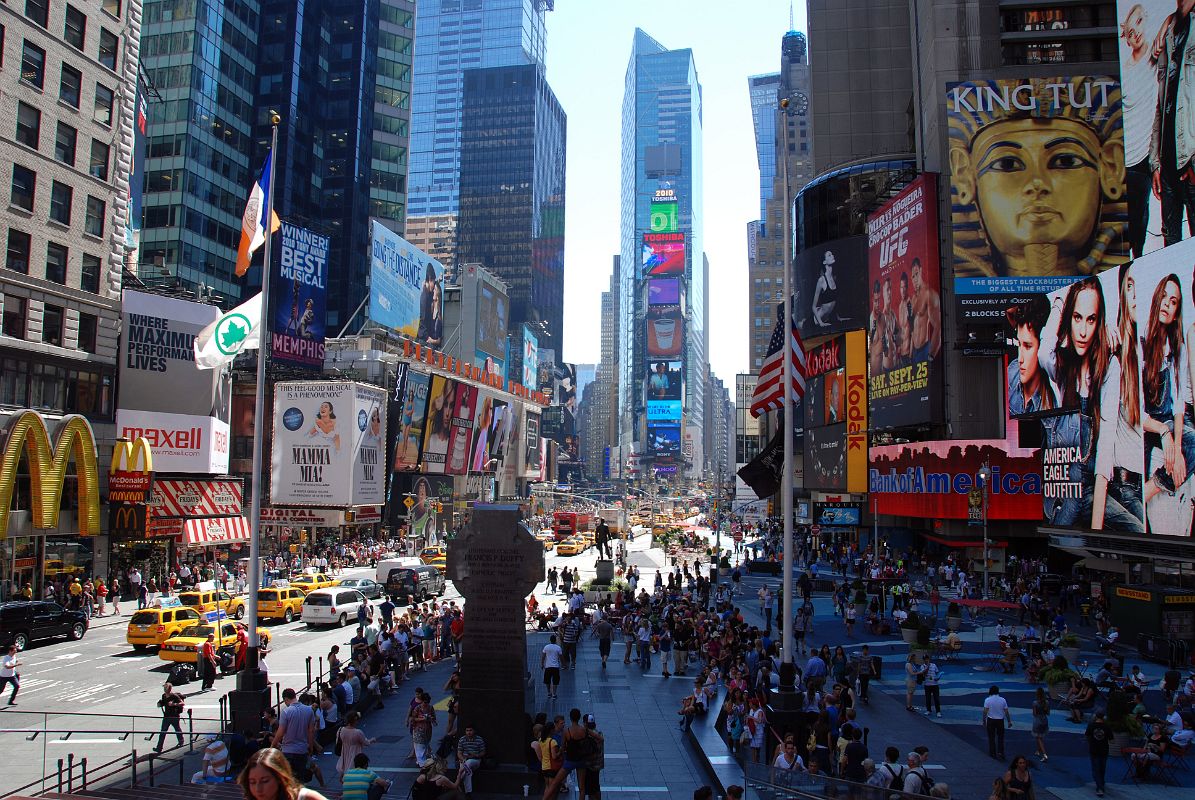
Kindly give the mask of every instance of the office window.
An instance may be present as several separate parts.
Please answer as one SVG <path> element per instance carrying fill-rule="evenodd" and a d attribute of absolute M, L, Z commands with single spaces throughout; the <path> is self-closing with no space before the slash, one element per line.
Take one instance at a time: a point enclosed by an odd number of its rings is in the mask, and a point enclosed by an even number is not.
<path fill-rule="evenodd" d="M 63 338 L 63 329 L 64 315 L 62 307 L 49 304 L 45 304 L 43 313 L 42 342 L 56 346 L 61 346 Z"/>
<path fill-rule="evenodd" d="M 93 119 L 102 124 L 111 126 L 113 118 L 114 96 L 113 90 L 101 84 L 97 83 L 95 89 L 95 98 L 93 115 Z"/>
<path fill-rule="evenodd" d="M 84 313 L 80 313 L 79 317 L 78 338 L 78 349 L 85 352 L 95 354 L 98 335 L 98 319 L 95 315 Z"/>
<path fill-rule="evenodd" d="M 16 126 L 16 137 L 17 141 L 36 150 L 39 146 L 40 132 L 41 112 L 35 108 L 23 102 L 18 102 Z"/>
<path fill-rule="evenodd" d="M 23 45 L 21 79 L 40 89 L 44 86 L 44 74 L 46 54 L 45 50 L 26 40 Z"/>
<path fill-rule="evenodd" d="M 103 236 L 104 232 L 104 221 L 106 209 L 106 203 L 98 198 L 88 195 L 86 208 L 85 229 L 85 233 L 99 237 Z"/>
<path fill-rule="evenodd" d="M 102 5 L 102 9 L 107 13 L 119 19 L 121 15 L 122 5 L 122 0 L 103 0 Z"/>
<path fill-rule="evenodd" d="M 77 109 L 80 108 L 82 76 L 80 71 L 64 63 L 61 70 L 59 99 Z"/>
<path fill-rule="evenodd" d="M 65 285 L 68 255 L 67 247 L 51 242 L 47 246 L 46 269 L 46 278 L 54 282 Z"/>
<path fill-rule="evenodd" d="M 87 19 L 83 13 L 69 3 L 66 7 L 64 32 L 63 37 L 66 43 L 83 52 Z"/>
<path fill-rule="evenodd" d="M 48 29 L 48 0 L 26 0 L 25 5 L 25 16 L 42 27 Z"/>
<path fill-rule="evenodd" d="M 13 168 L 10 200 L 11 204 L 27 211 L 33 212 L 36 184 L 36 174 L 31 170 L 18 164 L 14 164 Z"/>
<path fill-rule="evenodd" d="M 70 166 L 74 166 L 76 158 L 77 130 L 71 126 L 61 121 L 57 124 L 55 142 L 55 159 Z"/>
<path fill-rule="evenodd" d="M 15 338 L 24 339 L 26 335 L 27 305 L 27 299 L 5 294 L 3 305 L 3 334 Z"/>
<path fill-rule="evenodd" d="M 110 146 L 98 140 L 92 139 L 91 148 L 89 172 L 95 178 L 106 181 L 108 179 Z"/>
<path fill-rule="evenodd" d="M 111 70 L 115 71 L 117 63 L 118 43 L 118 37 L 107 29 L 101 28 L 99 40 L 99 62 Z"/>
<path fill-rule="evenodd" d="M 81 275 L 80 288 L 87 292 L 98 293 L 100 284 L 101 260 L 99 256 L 88 254 L 83 254 L 81 261 Z"/>
<path fill-rule="evenodd" d="M 7 253 L 5 265 L 7 269 L 24 274 L 28 274 L 31 245 L 31 235 L 25 232 L 10 228 L 8 235 Z"/>
<path fill-rule="evenodd" d="M 52 186 L 50 205 L 50 220 L 69 226 L 71 219 L 71 209 L 73 197 L 73 190 L 70 186 L 58 181 L 53 181 Z"/>

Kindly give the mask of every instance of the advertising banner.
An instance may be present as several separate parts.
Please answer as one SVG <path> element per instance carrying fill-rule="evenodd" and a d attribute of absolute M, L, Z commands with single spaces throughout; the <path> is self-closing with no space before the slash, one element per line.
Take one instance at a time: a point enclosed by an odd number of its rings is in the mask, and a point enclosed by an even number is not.
<path fill-rule="evenodd" d="M 369 310 L 368 315 L 371 320 L 398 333 L 434 347 L 443 345 L 443 266 L 438 262 L 377 221 L 371 221 L 371 260 Z"/>
<path fill-rule="evenodd" d="M 1113 77 L 1078 76 L 1067 78 L 1000 79 L 947 84 L 946 96 L 951 174 L 954 287 L 961 321 L 999 323 L 1007 306 L 1035 294 L 1054 291 L 1077 279 L 1123 263 L 1128 258 L 1124 150 L 1120 85 Z"/>
<path fill-rule="evenodd" d="M 926 519 L 970 519 L 970 490 L 983 485 L 978 472 L 987 464 L 991 471 L 987 511 L 988 519 L 1040 521 L 1042 514 L 1041 460 L 1038 451 L 1017 446 L 1016 424 L 1011 423 L 1008 440 L 934 441 L 871 448 L 869 489 L 877 513 Z"/>
<path fill-rule="evenodd" d="M 260 516 L 261 525 L 272 527 L 335 527 L 339 525 L 340 517 L 338 512 L 327 510 L 305 508 L 263 507 Z"/>
<path fill-rule="evenodd" d="M 446 464 L 451 435 L 453 413 L 457 405 L 458 382 L 441 375 L 434 375 L 431 380 L 428 409 L 426 416 L 422 457 L 423 471 L 432 474 L 442 474 L 446 472 Z"/>
<path fill-rule="evenodd" d="M 228 471 L 228 400 L 220 370 L 199 370 L 194 363 L 194 337 L 220 315 L 218 307 L 133 291 L 123 291 L 117 420 L 120 435 L 133 440 L 143 434 L 153 447 L 158 472 L 220 473 Z"/>
<path fill-rule="evenodd" d="M 808 339 L 867 326 L 867 311 L 864 293 L 858 290 L 867 275 L 868 253 L 868 236 L 861 235 L 844 238 L 806 249 L 797 255 L 795 266 L 797 291 L 794 311 L 802 337 Z"/>
<path fill-rule="evenodd" d="M 647 455 L 659 458 L 679 458 L 681 454 L 681 430 L 679 425 L 647 425 Z"/>
<path fill-rule="evenodd" d="M 651 233 L 669 233 L 677 231 L 679 222 L 678 205 L 677 199 L 673 196 L 669 197 L 653 198 L 650 207 L 650 216 L 649 225 Z"/>
<path fill-rule="evenodd" d="M 1189 186 L 1183 175 L 1195 153 L 1188 138 L 1190 129 L 1181 118 L 1183 111 L 1177 103 L 1158 103 L 1167 94 L 1160 77 L 1168 75 L 1172 65 L 1179 74 L 1175 95 L 1185 99 L 1189 78 L 1183 63 L 1190 34 L 1177 35 L 1172 31 L 1177 12 L 1175 0 L 1117 0 L 1117 20 L 1120 24 L 1119 55 L 1122 88 L 1124 152 L 1129 221 L 1127 234 L 1132 257 L 1136 257 L 1179 242 L 1186 236 L 1192 222 L 1190 206 L 1184 202 Z M 1152 178 L 1158 173 L 1160 193 L 1153 191 Z M 1156 123 L 1158 139 L 1154 140 Z M 1070 9 L 1057 9 L 1062 14 Z"/>
<path fill-rule="evenodd" d="M 478 280 L 478 326 L 476 344 L 478 350 L 500 362 L 504 359 L 506 344 L 509 308 L 509 301 L 505 292 L 497 286 L 483 280 Z"/>
<path fill-rule="evenodd" d="M 524 386 L 533 389 L 538 388 L 538 339 L 528 326 L 524 324 L 522 346 L 523 350 L 522 365 L 522 375 L 516 379 Z"/>
<path fill-rule="evenodd" d="M 418 469 L 424 436 L 431 380 L 430 375 L 409 370 L 406 377 L 406 386 L 394 422 L 397 428 L 392 467 L 393 472 L 414 471 Z"/>
<path fill-rule="evenodd" d="M 474 416 L 479 391 L 477 387 L 462 383 L 457 386 L 455 405 L 453 409 L 446 472 L 453 475 L 462 475 L 468 473 L 471 438 L 474 422 Z"/>
<path fill-rule="evenodd" d="M 888 428 L 924 424 L 940 417 L 940 398 L 942 330 L 937 210 L 937 174 L 923 174 L 868 219 L 870 310 L 868 329 L 869 379 L 868 394 L 872 428 Z"/>
<path fill-rule="evenodd" d="M 857 492 L 866 492 L 867 450 L 867 419 L 866 340 L 864 331 L 851 331 L 828 341 L 807 353 L 807 386 L 803 404 L 805 462 L 808 466 L 804 484 L 807 488 Z"/>
<path fill-rule="evenodd" d="M 537 478 L 541 472 L 542 464 L 540 440 L 540 415 L 527 410 L 524 423 L 524 434 L 523 447 L 524 451 L 523 462 L 525 477 Z"/>
<path fill-rule="evenodd" d="M 678 307 L 667 309 L 659 308 L 647 318 L 647 358 L 677 358 L 682 355 L 684 344 L 684 312 Z"/>
<path fill-rule="evenodd" d="M 652 422 L 680 422 L 682 413 L 682 405 L 680 400 L 658 400 L 648 399 L 646 405 L 647 421 Z"/>
<path fill-rule="evenodd" d="M 681 282 L 679 278 L 655 278 L 648 281 L 648 306 L 665 306 L 680 305 L 681 299 Z"/>
<path fill-rule="evenodd" d="M 272 461 L 271 502 L 277 505 L 351 506 L 384 503 L 384 459 L 386 396 L 382 389 L 364 384 L 330 381 L 314 382 L 283 382 L 275 385 Z"/>
<path fill-rule="evenodd" d="M 680 232 L 673 233 L 651 233 L 643 235 L 642 264 L 642 274 L 646 276 L 683 275 L 685 268 L 685 234 Z"/>
<path fill-rule="evenodd" d="M 450 476 L 433 476 L 410 474 L 397 477 L 395 487 L 392 493 L 387 516 L 393 529 L 408 524 L 407 536 L 419 538 L 428 537 L 437 538 L 441 530 L 446 527 L 451 519 L 454 479 Z"/>
<path fill-rule="evenodd" d="M 646 379 L 646 395 L 648 400 L 680 400 L 682 396 L 683 386 L 682 387 L 683 362 L 677 361 L 659 361 L 649 366 L 650 371 Z"/>
<path fill-rule="evenodd" d="M 846 502 L 813 502 L 813 523 L 825 526 L 857 526 L 861 524 L 862 512 L 860 503 Z"/>
<path fill-rule="evenodd" d="M 188 518 L 195 517 L 239 516 L 243 511 L 242 484 L 239 479 L 198 480 L 158 479 L 154 483 L 152 494 L 148 502 L 150 516 L 155 518 L 178 517 Z"/>
<path fill-rule="evenodd" d="M 271 336 L 273 361 L 291 366 L 323 369 L 324 354 L 329 238 L 282 221 L 278 269 L 271 284 L 273 322 Z"/>

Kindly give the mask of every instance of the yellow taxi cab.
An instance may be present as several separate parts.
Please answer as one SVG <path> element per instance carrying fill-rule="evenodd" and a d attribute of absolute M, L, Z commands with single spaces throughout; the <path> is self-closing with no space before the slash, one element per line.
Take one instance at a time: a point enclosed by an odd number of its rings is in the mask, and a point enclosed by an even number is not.
<path fill-rule="evenodd" d="M 290 579 L 289 582 L 292 587 L 298 588 L 308 593 L 317 589 L 328 588 L 338 585 L 339 581 L 328 576 L 325 573 L 307 573 L 299 575 Z"/>
<path fill-rule="evenodd" d="M 237 640 L 237 624 L 226 617 L 215 618 L 214 611 L 211 620 L 202 620 L 185 628 L 176 635 L 168 639 L 159 647 L 158 656 L 162 661 L 178 663 L 197 663 L 199 650 L 206 640 L 209 633 L 215 634 L 214 643 L 218 651 L 228 653 L 235 658 L 239 653 L 239 646 Z M 269 633 L 259 626 L 258 631 L 259 641 L 263 644 L 269 643 Z"/>
<path fill-rule="evenodd" d="M 176 635 L 183 629 L 200 621 L 200 614 L 194 609 L 181 605 L 176 598 L 164 598 L 162 602 L 136 612 L 131 617 L 126 630 L 126 642 L 132 646 L 134 650 L 141 651 L 151 647 L 159 647 L 167 640 Z"/>
<path fill-rule="evenodd" d="M 431 546 L 423 549 L 420 553 L 420 558 L 426 564 L 435 559 L 442 559 L 446 557 L 446 546 Z"/>
<path fill-rule="evenodd" d="M 556 545 L 555 538 L 551 531 L 542 531 L 535 536 L 541 543 L 545 551 L 552 551 Z"/>
<path fill-rule="evenodd" d="M 585 547 L 591 547 L 595 545 L 596 541 L 596 534 L 591 531 L 582 531 L 577 535 Z"/>
<path fill-rule="evenodd" d="M 556 545 L 556 551 L 557 555 L 576 555 L 580 553 L 585 549 L 583 544 L 575 538 L 570 537 L 562 541 Z"/>
<path fill-rule="evenodd" d="M 179 592 L 178 598 L 182 605 L 189 607 L 202 615 L 212 612 L 220 611 L 226 615 L 238 619 L 242 619 L 246 613 L 245 598 L 238 596 L 232 596 L 224 591 L 206 587 L 189 591 Z"/>
<path fill-rule="evenodd" d="M 62 559 L 47 559 L 44 563 L 44 573 L 47 578 L 56 577 L 66 577 L 83 576 L 85 570 L 82 566 L 74 565 L 67 565 Z"/>
<path fill-rule="evenodd" d="M 260 619 L 281 619 L 288 624 L 301 615 L 302 608 L 306 593 L 300 588 L 291 586 L 285 581 L 278 581 L 271 587 L 260 589 L 258 593 L 258 614 Z"/>

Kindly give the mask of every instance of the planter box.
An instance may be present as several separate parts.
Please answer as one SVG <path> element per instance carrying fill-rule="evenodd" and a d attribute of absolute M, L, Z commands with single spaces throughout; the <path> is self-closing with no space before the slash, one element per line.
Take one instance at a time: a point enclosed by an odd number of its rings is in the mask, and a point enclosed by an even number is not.
<path fill-rule="evenodd" d="M 900 628 L 901 635 L 905 643 L 912 645 L 917 643 L 917 639 L 918 629 L 914 628 L 904 628 Z"/>
<path fill-rule="evenodd" d="M 962 616 L 947 616 L 945 619 L 946 629 L 949 631 L 956 631 L 960 630 L 962 623 Z"/>

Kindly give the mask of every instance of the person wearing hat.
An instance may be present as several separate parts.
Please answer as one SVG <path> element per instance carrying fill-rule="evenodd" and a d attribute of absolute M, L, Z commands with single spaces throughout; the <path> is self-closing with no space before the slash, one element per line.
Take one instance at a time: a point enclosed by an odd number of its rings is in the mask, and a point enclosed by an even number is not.
<path fill-rule="evenodd" d="M 823 254 L 822 270 L 816 282 L 813 295 L 812 308 L 813 322 L 818 327 L 825 328 L 840 320 L 835 313 L 839 290 L 832 270 L 836 260 L 832 251 L 828 250 Z"/>
<path fill-rule="evenodd" d="M 430 757 L 418 763 L 420 771 L 411 790 L 412 800 L 465 800 L 466 796 L 461 787 L 464 776 L 465 770 L 458 770 L 458 775 L 455 782 L 446 776 L 446 766 L 445 761 Z"/>

